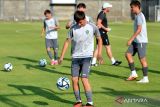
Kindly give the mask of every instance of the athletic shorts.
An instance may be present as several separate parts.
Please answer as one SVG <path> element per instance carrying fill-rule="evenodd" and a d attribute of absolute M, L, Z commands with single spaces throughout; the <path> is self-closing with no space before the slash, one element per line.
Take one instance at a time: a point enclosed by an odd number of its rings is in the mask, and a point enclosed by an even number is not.
<path fill-rule="evenodd" d="M 56 39 L 46 39 L 46 48 L 50 48 L 57 49 L 58 47 L 58 40 Z"/>
<path fill-rule="evenodd" d="M 127 53 L 131 53 L 133 57 L 134 55 L 135 57 L 135 55 L 137 52 L 140 59 L 141 59 L 145 57 L 146 55 L 146 51 L 147 43 L 139 43 L 133 42 L 129 47 L 127 51 Z"/>
<path fill-rule="evenodd" d="M 91 57 L 87 57 L 89 58 L 72 58 L 71 71 L 72 78 L 73 77 L 77 77 L 88 78 L 90 70 L 91 61 Z"/>
<path fill-rule="evenodd" d="M 100 31 L 99 29 L 102 40 L 103 45 L 106 46 L 110 45 L 110 44 L 109 40 L 108 35 L 105 31 L 101 30 Z M 97 45 L 98 44 L 98 40 L 96 40 Z"/>

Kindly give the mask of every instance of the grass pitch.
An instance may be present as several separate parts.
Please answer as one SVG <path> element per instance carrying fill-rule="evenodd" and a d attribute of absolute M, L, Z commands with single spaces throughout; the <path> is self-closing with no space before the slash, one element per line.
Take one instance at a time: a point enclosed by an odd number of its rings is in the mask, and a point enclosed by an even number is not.
<path fill-rule="evenodd" d="M 19 22 L 15 23 L 11 22 L 0 22 L 0 76 L 0 107 L 40 107 L 38 106 L 47 107 L 71 107 L 75 100 L 72 90 L 72 86 L 68 91 L 61 91 L 57 89 L 56 85 L 56 81 L 59 77 L 64 76 L 70 78 L 70 63 L 71 65 L 70 56 L 70 49 L 68 50 L 64 60 L 63 64 L 59 66 L 52 66 L 48 65 L 43 68 L 38 66 L 39 59 L 43 58 L 47 59 L 49 64 L 49 59 L 45 50 L 44 38 L 40 38 L 40 33 L 42 25 L 41 22 Z M 111 23 L 110 26 L 112 30 L 109 34 L 109 36 L 112 47 L 113 54 L 116 59 L 123 61 L 122 65 L 117 67 L 112 66 L 105 52 L 105 49 L 103 49 L 103 57 L 106 63 L 97 67 L 93 67 L 91 71 L 90 77 L 90 81 L 92 86 L 93 92 L 93 97 L 94 103 L 96 107 L 135 107 L 160 107 L 160 65 L 159 67 L 160 54 L 159 50 L 160 46 L 160 38 L 159 33 L 160 23 L 148 23 L 148 32 L 149 42 L 147 50 L 147 57 L 149 65 L 149 74 L 150 84 L 137 84 L 136 81 L 129 82 L 125 81 L 130 73 L 127 62 L 124 56 L 124 54 L 127 48 L 126 44 L 133 31 L 132 28 L 133 27 L 132 23 Z M 65 22 L 61 22 L 61 30 L 59 30 L 59 54 L 61 50 L 63 45 L 63 43 L 67 34 L 67 30 L 64 30 Z M 3 72 L 3 65 L 8 62 L 11 62 L 13 65 L 13 71 L 9 72 Z M 142 76 L 141 66 L 136 55 L 135 59 L 135 63 L 139 76 L 140 80 Z M 82 95 L 82 100 L 85 104 L 86 99 L 84 93 L 83 88 L 81 88 Z M 119 103 L 114 100 L 120 98 Z"/>

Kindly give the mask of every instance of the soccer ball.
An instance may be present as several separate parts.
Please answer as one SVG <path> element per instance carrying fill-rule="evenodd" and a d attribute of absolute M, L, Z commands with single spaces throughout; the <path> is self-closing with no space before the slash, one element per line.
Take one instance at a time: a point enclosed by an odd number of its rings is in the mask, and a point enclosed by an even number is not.
<path fill-rule="evenodd" d="M 47 63 L 46 59 L 40 59 L 39 64 L 40 67 L 44 67 L 48 64 Z"/>
<path fill-rule="evenodd" d="M 70 80 L 68 78 L 64 77 L 60 77 L 57 81 L 57 85 L 56 83 L 58 89 L 63 90 L 63 91 L 69 89 L 70 85 Z"/>
<path fill-rule="evenodd" d="M 13 65 L 10 63 L 6 63 L 4 66 L 4 70 L 7 71 L 11 71 L 13 69 Z"/>

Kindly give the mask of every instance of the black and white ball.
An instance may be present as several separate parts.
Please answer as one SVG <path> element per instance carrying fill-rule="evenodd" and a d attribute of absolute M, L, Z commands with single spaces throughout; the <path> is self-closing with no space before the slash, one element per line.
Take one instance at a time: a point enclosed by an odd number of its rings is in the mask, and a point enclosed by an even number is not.
<path fill-rule="evenodd" d="M 39 64 L 40 67 L 44 67 L 48 64 L 47 63 L 46 59 L 40 59 Z"/>
<path fill-rule="evenodd" d="M 4 66 L 4 70 L 7 71 L 12 71 L 13 67 L 14 66 L 10 63 L 6 63 Z"/>
<path fill-rule="evenodd" d="M 58 89 L 62 90 L 65 91 L 63 90 L 68 90 L 70 86 L 70 80 L 68 78 L 64 77 L 60 77 L 57 81 L 57 85 L 56 83 Z"/>

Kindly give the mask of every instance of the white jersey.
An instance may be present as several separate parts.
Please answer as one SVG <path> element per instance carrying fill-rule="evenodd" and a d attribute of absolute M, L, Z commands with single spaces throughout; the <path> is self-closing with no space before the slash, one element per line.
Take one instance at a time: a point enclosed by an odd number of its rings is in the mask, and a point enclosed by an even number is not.
<path fill-rule="evenodd" d="M 44 21 L 44 28 L 46 31 L 46 39 L 57 39 L 58 37 L 58 35 L 57 30 L 56 30 L 50 27 L 54 27 L 59 25 L 59 24 L 56 18 L 52 18 L 48 20 L 46 18 Z"/>
<path fill-rule="evenodd" d="M 136 32 L 139 24 L 140 25 L 142 26 L 142 29 L 140 33 L 135 39 L 134 41 L 138 43 L 148 43 L 147 31 L 146 22 L 145 18 L 142 12 L 140 13 L 139 14 L 135 16 L 134 27 L 134 32 Z"/>
<path fill-rule="evenodd" d="M 69 32 L 68 39 L 69 37 L 72 41 L 72 58 L 82 58 L 91 57 L 93 56 L 94 46 L 94 36 L 100 36 L 100 34 L 98 28 L 92 23 L 87 23 L 85 26 L 81 27 L 77 24 L 73 25 L 70 30 Z"/>

